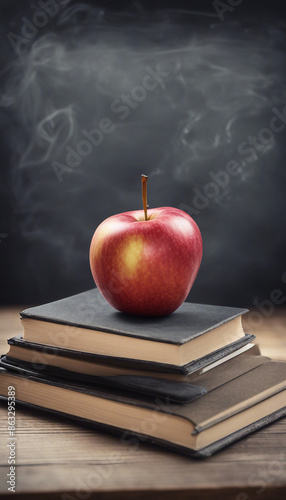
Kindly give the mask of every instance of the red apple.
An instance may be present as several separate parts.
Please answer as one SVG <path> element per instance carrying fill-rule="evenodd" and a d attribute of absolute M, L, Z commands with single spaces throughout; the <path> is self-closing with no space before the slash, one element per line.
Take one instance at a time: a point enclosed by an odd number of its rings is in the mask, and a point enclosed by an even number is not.
<path fill-rule="evenodd" d="M 169 314 L 176 310 L 186 298 L 194 282 L 200 266 L 202 255 L 202 238 L 198 227 L 192 218 L 187 214 L 179 209 L 168 207 L 149 209 L 145 208 L 145 213 L 141 210 L 122 213 L 109 217 L 99 225 L 93 236 L 90 248 L 90 265 L 94 280 L 98 288 L 107 301 L 117 310 L 127 313 L 146 316 L 161 316 Z"/>

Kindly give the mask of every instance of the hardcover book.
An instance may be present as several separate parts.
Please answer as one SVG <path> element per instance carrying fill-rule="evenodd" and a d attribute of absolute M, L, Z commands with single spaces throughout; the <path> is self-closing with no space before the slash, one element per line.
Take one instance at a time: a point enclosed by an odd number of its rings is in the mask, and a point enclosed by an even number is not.
<path fill-rule="evenodd" d="M 6 356 L 12 360 L 30 363 L 36 370 L 41 372 L 46 367 L 52 370 L 59 368 L 65 370 L 87 375 L 100 376 L 133 375 L 142 375 L 147 374 L 151 376 L 183 381 L 203 371 L 214 367 L 242 354 L 260 354 L 258 346 L 250 342 L 256 337 L 248 335 L 233 345 L 228 346 L 183 366 L 178 367 L 173 365 L 123 358 L 111 357 L 45 345 L 27 341 L 20 336 L 15 337 L 8 339 L 9 349 Z"/>
<path fill-rule="evenodd" d="M 182 367 L 202 358 L 216 354 L 218 359 L 250 342 L 255 337 L 245 334 L 242 327 L 241 316 L 248 310 L 236 308 L 187 303 L 182 304 L 178 310 L 169 316 L 157 318 L 140 317 L 123 314 L 115 310 L 104 300 L 96 288 L 86 292 L 64 299 L 40 306 L 27 309 L 21 313 L 22 322 L 24 329 L 24 340 L 31 342 L 109 357 L 113 357 Z M 220 352 L 227 348 L 227 352 Z"/>
<path fill-rule="evenodd" d="M 206 457 L 242 437 L 286 415 L 286 363 L 266 359 L 263 363 L 215 388 L 209 385 L 208 392 L 192 402 L 183 404 L 175 404 L 158 400 L 146 395 L 139 398 L 132 393 L 122 390 L 114 391 L 106 387 L 88 387 L 84 385 L 64 382 L 40 375 L 22 374 L 0 368 L 0 396 L 7 399 L 9 386 L 14 386 L 18 403 L 42 409 L 99 425 L 122 434 L 132 433 L 168 447 L 196 457 Z M 147 425 L 151 420 L 155 425 Z"/>
<path fill-rule="evenodd" d="M 82 383 L 93 386 L 100 385 L 122 389 L 126 389 L 137 394 L 144 394 L 161 397 L 167 397 L 169 400 L 182 403 L 191 401 L 203 395 L 208 391 L 218 387 L 239 376 L 250 371 L 268 361 L 270 359 L 259 355 L 252 354 L 250 350 L 225 362 L 223 367 L 221 364 L 214 367 L 209 366 L 207 371 L 202 370 L 191 376 L 185 377 L 184 381 L 165 379 L 158 372 L 156 376 L 151 375 L 147 372 L 143 372 L 139 375 L 130 374 L 102 376 L 79 373 L 72 371 L 45 365 L 40 366 L 35 364 L 8 356 L 1 356 L 0 365 L 7 369 L 28 375 L 43 375 L 53 379 L 75 383 Z"/>

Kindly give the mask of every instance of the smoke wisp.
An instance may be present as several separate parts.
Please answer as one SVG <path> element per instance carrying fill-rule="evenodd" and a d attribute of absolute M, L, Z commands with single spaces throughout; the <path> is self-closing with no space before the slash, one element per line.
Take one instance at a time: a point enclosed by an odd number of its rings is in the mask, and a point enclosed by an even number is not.
<path fill-rule="evenodd" d="M 151 176 L 149 200 L 153 206 L 192 204 L 194 186 L 202 190 L 209 178 L 209 172 L 222 170 L 230 159 L 239 162 L 239 175 L 211 201 L 207 209 L 200 211 L 197 221 L 202 231 L 205 243 L 204 263 L 198 279 L 197 296 L 200 300 L 205 297 L 220 297 L 217 286 L 229 289 L 235 282 L 239 288 L 246 284 L 255 265 L 257 274 L 264 264 L 273 258 L 281 239 L 280 223 L 266 193 L 266 204 L 260 204 L 264 188 L 279 199 L 281 191 L 282 161 L 285 150 L 283 135 L 274 135 L 265 147 L 255 149 L 257 155 L 249 162 L 246 155 L 238 152 L 238 145 L 268 125 L 274 107 L 282 110 L 286 100 L 285 71 L 285 33 L 283 24 L 256 26 L 253 22 L 231 20 L 223 25 L 213 16 L 200 13 L 160 12 L 148 19 L 109 14 L 90 5 L 78 4 L 64 10 L 58 18 L 54 32 L 40 34 L 23 54 L 15 60 L 5 84 L 0 103 L 13 116 L 12 127 L 7 126 L 11 152 L 11 175 L 18 230 L 30 246 L 28 268 L 35 274 L 35 268 L 44 266 L 38 250 L 43 248 L 47 263 L 67 281 L 69 287 L 76 289 L 77 276 L 82 275 L 81 285 L 91 284 L 86 256 L 91 235 L 97 224 L 113 213 L 140 207 L 140 175 L 143 171 Z M 68 151 L 78 154 L 78 144 L 84 139 L 83 130 L 94 131 L 105 118 L 112 124 L 112 130 L 72 167 L 66 163 Z M 147 74 L 145 68 L 158 69 L 169 76 L 160 79 L 154 88 L 143 93 L 138 90 Z M 261 221 L 267 213 L 272 226 L 272 248 L 264 247 L 262 257 L 257 251 L 264 238 L 260 231 Z M 53 167 L 54 162 L 67 166 L 60 183 Z M 37 286 L 42 290 L 48 272 L 39 275 Z M 256 294 L 253 282 L 247 295 Z M 251 249 L 245 253 L 242 241 Z M 270 265 L 268 272 L 270 277 L 274 267 Z"/>

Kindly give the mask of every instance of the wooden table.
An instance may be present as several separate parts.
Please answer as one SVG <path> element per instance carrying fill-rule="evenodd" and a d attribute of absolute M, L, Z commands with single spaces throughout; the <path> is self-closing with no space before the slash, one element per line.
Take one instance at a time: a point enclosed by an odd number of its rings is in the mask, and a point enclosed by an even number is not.
<path fill-rule="evenodd" d="M 8 452 L 6 447 L 7 431 L 7 415 L 6 404 L 2 403 L 0 407 L 1 437 L 0 464 L 1 475 L 0 498 L 9 498 L 25 500 L 46 499 L 74 500 L 153 499 L 168 500 L 195 499 L 259 500 L 266 499 L 277 500 L 286 498 L 286 422 L 285 418 L 222 451 L 205 461 L 197 461 L 143 443 L 135 450 L 129 444 L 123 445 L 117 437 L 75 424 L 67 419 L 52 417 L 42 412 L 36 413 L 17 406 L 17 448 L 16 493 L 7 494 L 7 462 Z M 263 354 L 279 359 L 286 359 L 286 311 L 279 311 L 264 320 L 255 333 Z M 6 339 L 22 332 L 17 313 L 25 307 L 14 307 L 0 310 L 1 325 L 0 338 L 0 352 L 6 352 Z"/>

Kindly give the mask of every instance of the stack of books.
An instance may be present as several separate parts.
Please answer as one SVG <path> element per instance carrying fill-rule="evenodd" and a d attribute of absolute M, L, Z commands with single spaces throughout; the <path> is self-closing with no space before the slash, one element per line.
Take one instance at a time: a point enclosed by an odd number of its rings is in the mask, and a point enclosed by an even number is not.
<path fill-rule="evenodd" d="M 77 295 L 44 305 L 27 309 L 21 313 L 24 334 L 8 340 L 9 351 L 1 357 L 0 380 L 0 397 L 8 399 L 8 387 L 15 387 L 16 402 L 92 423 L 124 435 L 135 434 L 139 439 L 148 440 L 195 457 L 206 457 L 242 437 L 286 415 L 286 362 L 279 362 L 260 355 L 259 349 L 253 342 L 255 337 L 244 332 L 241 319 L 245 309 L 185 303 L 174 313 L 166 317 L 156 318 L 136 317 L 117 312 L 102 298 L 98 290 L 94 289 Z"/>

